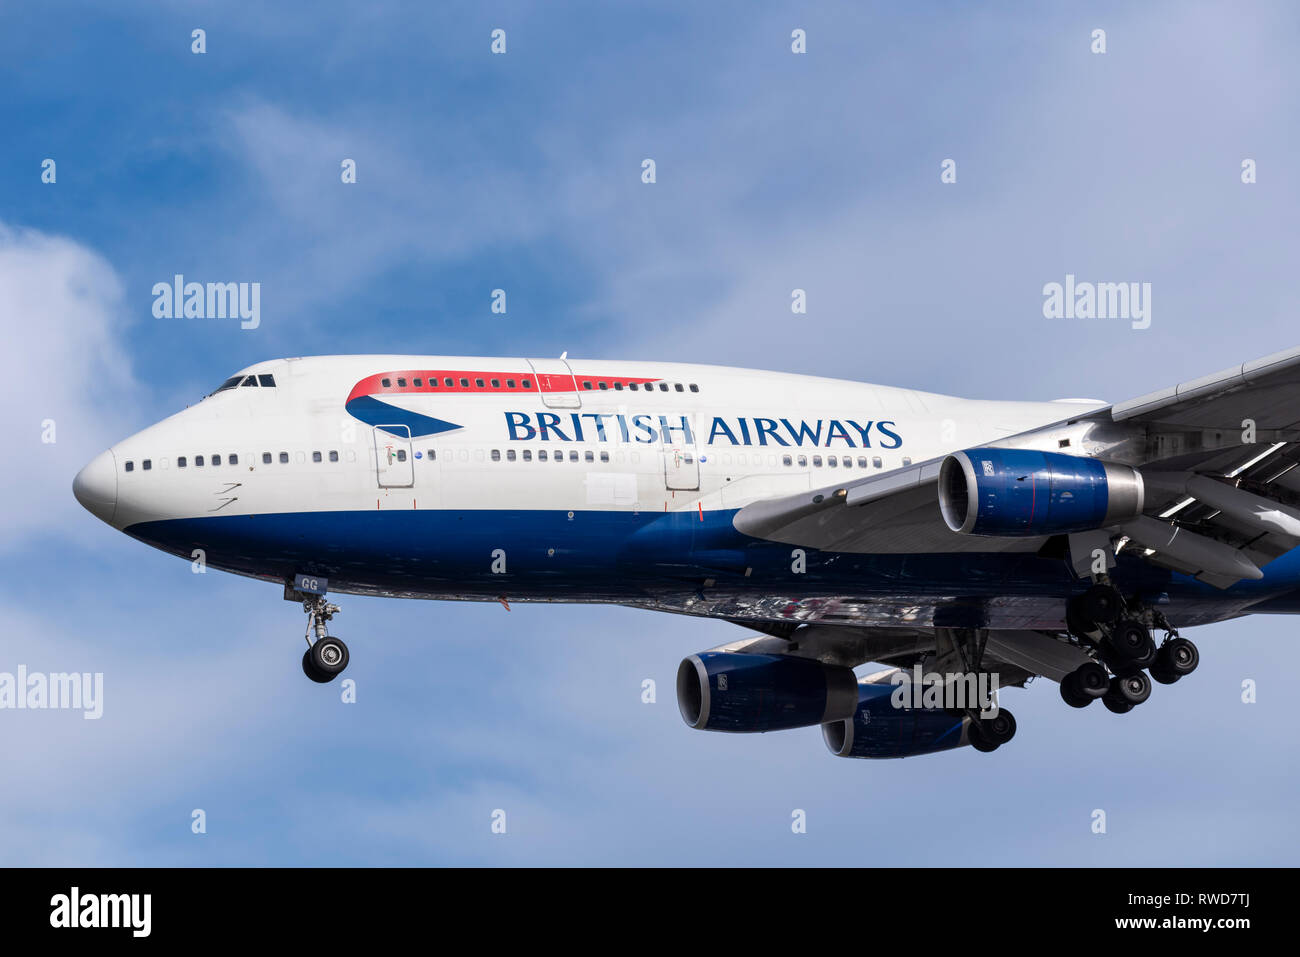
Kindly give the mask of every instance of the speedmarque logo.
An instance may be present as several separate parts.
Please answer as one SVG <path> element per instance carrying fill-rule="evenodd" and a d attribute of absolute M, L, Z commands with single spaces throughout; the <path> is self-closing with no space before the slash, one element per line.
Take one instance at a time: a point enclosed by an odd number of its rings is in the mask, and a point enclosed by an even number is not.
<path fill-rule="evenodd" d="M 149 937 L 151 930 L 151 894 L 81 894 L 78 887 L 73 886 L 69 894 L 56 894 L 51 899 L 50 925 L 55 928 L 130 928 L 134 937 Z"/>

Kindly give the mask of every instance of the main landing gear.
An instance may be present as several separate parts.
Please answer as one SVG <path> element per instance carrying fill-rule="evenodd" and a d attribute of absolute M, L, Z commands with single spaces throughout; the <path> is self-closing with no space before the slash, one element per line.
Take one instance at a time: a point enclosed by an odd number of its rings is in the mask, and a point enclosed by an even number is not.
<path fill-rule="evenodd" d="M 1098 698 L 1112 713 L 1123 714 L 1150 698 L 1152 678 L 1163 684 L 1171 684 L 1194 671 L 1199 663 L 1199 653 L 1191 641 L 1181 638 L 1160 612 L 1136 602 L 1126 602 L 1118 590 L 1106 581 L 1092 586 L 1082 595 L 1072 599 L 1067 607 L 1067 629 L 1090 651 L 1095 660 L 1084 663 L 1061 681 L 1060 692 L 1064 701 L 1072 707 L 1083 708 Z M 1153 625 L 1167 632 L 1164 640 L 1158 647 L 1152 635 Z"/>
<path fill-rule="evenodd" d="M 991 752 L 1012 740 L 1017 728 L 1015 718 L 1009 710 L 997 706 L 995 715 L 987 717 L 982 703 L 972 704 L 968 703 L 966 707 L 954 710 L 970 719 L 967 732 L 969 742 L 975 750 L 986 753 Z M 987 630 L 961 628 L 952 630 L 952 646 L 964 674 L 979 676 L 982 674 L 982 659 L 987 641 Z"/>
<path fill-rule="evenodd" d="M 349 650 L 342 640 L 327 633 L 326 623 L 341 610 L 338 606 L 327 601 L 323 595 L 305 595 L 303 602 L 303 607 L 308 616 L 308 624 L 305 636 L 308 646 L 302 657 L 302 667 L 305 675 L 315 683 L 329 683 L 345 669 L 349 661 Z M 314 632 L 315 640 L 311 640 Z"/>

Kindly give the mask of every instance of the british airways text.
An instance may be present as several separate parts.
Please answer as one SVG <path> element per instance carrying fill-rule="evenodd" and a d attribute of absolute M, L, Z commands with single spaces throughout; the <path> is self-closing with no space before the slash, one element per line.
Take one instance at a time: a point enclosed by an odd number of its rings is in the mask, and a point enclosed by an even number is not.
<path fill-rule="evenodd" d="M 689 417 L 643 414 L 599 413 L 505 412 L 510 441 L 608 442 L 667 443 L 695 444 L 696 440 Z M 712 418 L 705 444 L 741 446 L 795 446 L 830 447 L 837 441 L 850 448 L 898 449 L 903 443 L 894 421 L 869 421 L 862 423 L 849 419 L 792 420 L 784 418 L 746 417 L 729 418 L 717 416 Z"/>

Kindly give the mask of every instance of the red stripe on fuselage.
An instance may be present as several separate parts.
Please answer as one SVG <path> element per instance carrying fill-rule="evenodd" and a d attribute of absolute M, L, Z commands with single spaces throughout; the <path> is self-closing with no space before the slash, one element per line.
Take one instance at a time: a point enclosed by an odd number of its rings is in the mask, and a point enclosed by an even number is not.
<path fill-rule="evenodd" d="M 419 394 L 503 394 L 573 392 L 574 380 L 565 375 L 551 374 L 511 373 L 458 370 L 407 370 L 378 373 L 360 380 L 350 392 L 347 401 L 362 396 Z M 660 381 L 656 378 L 577 375 L 578 392 L 614 390 L 619 383 L 625 388 L 634 383 L 640 385 Z M 508 382 L 514 382 L 516 387 L 510 388 Z M 589 381 L 591 389 L 584 388 Z M 452 386 L 445 384 L 450 378 Z M 406 385 L 398 385 L 400 379 Z M 600 383 L 607 387 L 601 390 Z"/>

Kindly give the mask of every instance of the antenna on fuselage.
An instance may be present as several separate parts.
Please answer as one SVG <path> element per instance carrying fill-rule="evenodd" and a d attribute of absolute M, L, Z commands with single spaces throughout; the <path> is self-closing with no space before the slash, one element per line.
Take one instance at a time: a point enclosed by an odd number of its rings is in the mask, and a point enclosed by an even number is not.
<path fill-rule="evenodd" d="M 560 359 L 563 360 L 567 360 L 567 350 L 566 350 L 561 354 Z"/>

